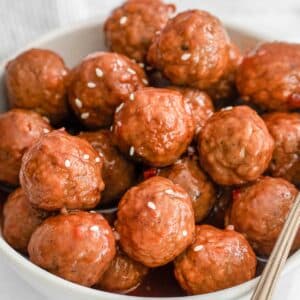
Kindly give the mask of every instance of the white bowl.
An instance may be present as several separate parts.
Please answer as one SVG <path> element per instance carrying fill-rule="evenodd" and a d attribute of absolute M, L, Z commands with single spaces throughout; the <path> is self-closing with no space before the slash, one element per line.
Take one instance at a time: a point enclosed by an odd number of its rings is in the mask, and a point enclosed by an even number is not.
<path fill-rule="evenodd" d="M 65 300 L 115 300 L 123 300 L 136 299 L 136 297 L 109 293 L 83 287 L 79 285 L 71 283 L 51 274 L 35 265 L 11 248 L 3 239 L 0 232 L 0 254 L 11 268 L 30 285 L 37 290 L 48 299 Z M 34 47 L 51 49 L 59 53 L 65 60 L 69 67 L 73 66 L 89 53 L 105 49 L 102 31 L 102 22 L 99 20 L 76 25 L 66 29 L 60 29 L 53 32 L 38 40 L 11 56 L 12 59 L 19 53 L 27 49 Z M 168 298 L 168 299 L 185 300 L 244 300 L 250 299 L 250 295 L 257 282 L 257 278 L 238 286 L 210 294 L 185 297 Z M 227 28 L 233 40 L 243 49 L 250 47 L 257 43 L 261 39 L 257 38 L 233 28 Z M 300 268 L 300 251 L 297 251 L 288 261 L 281 276 L 292 276 L 296 268 Z M 0 65 L 0 100 L 0 112 L 7 109 L 3 78 L 5 67 L 7 60 Z M 159 299 L 157 298 L 141 298 L 139 299 Z"/>

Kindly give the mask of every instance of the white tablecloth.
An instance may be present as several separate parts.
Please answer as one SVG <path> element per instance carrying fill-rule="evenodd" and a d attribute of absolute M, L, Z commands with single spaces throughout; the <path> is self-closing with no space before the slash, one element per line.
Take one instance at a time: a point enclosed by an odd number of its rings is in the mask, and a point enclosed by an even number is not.
<path fill-rule="evenodd" d="M 22 0 L 0 0 L 0 60 L 9 55 L 15 50 L 48 31 L 55 28 L 100 15 L 107 15 L 112 8 L 122 1 L 118 0 Z M 176 3 L 179 9 L 184 9 L 194 7 L 205 9 L 220 17 L 225 23 L 234 25 L 245 30 L 262 35 L 268 39 L 286 40 L 300 43 L 300 0 L 254 0 L 250 1 L 240 0 L 170 0 L 170 2 Z M 8 268 L 0 256 L 0 300 L 40 300 L 45 298 L 38 294 L 22 281 Z M 282 281 L 281 291 L 276 293 L 276 300 L 286 299 L 291 300 L 300 300 L 300 273 L 295 273 L 294 278 L 287 278 Z"/>

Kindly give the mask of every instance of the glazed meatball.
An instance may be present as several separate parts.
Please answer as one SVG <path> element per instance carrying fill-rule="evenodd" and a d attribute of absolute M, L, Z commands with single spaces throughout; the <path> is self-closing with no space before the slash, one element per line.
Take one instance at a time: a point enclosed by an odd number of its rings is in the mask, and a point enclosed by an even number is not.
<path fill-rule="evenodd" d="M 39 225 L 48 217 L 49 217 L 49 213 L 32 207 L 29 201 L 21 188 L 19 188 L 9 195 L 7 200 L 4 205 L 3 214 L 3 223 L 2 230 L 4 239 L 15 249 L 23 253 L 27 254 L 27 248 L 30 238 L 32 234 Z"/>
<path fill-rule="evenodd" d="M 131 291 L 137 287 L 141 282 L 145 276 L 148 272 L 148 268 L 140 263 L 135 261 L 130 258 L 120 250 L 118 250 L 116 255 L 113 260 L 110 266 L 100 279 L 96 287 L 106 291 L 123 293 L 127 293 Z"/>
<path fill-rule="evenodd" d="M 191 199 L 185 190 L 171 181 L 163 177 L 155 176 L 143 182 L 139 185 L 130 189 L 122 198 L 118 208 L 116 229 L 120 236 L 120 243 L 124 251 L 133 259 L 149 267 L 155 267 L 164 265 L 171 261 L 182 252 L 193 242 L 195 227 L 194 216 Z"/>
<path fill-rule="evenodd" d="M 195 217 L 196 222 L 202 221 L 207 215 L 210 211 L 214 204 L 216 199 L 216 192 L 215 188 L 213 184 L 207 176 L 201 169 L 199 166 L 198 161 L 196 156 L 190 156 L 177 161 L 174 165 L 165 169 L 162 169 L 159 173 L 160 176 L 166 177 L 176 184 L 180 185 L 183 188 L 187 191 L 192 201 Z"/>
<path fill-rule="evenodd" d="M 204 92 L 197 89 L 189 88 L 185 88 L 171 87 L 171 89 L 175 89 L 183 95 L 184 99 L 184 103 L 189 105 L 191 110 L 195 126 L 195 137 L 197 137 L 206 122 L 209 118 L 214 112 L 214 107 L 211 99 L 208 94 Z"/>
<path fill-rule="evenodd" d="M 66 215 L 60 215 L 49 218 L 34 232 L 30 240 L 28 248 L 30 259 L 33 263 L 41 267 L 54 274 L 72 282 L 80 284 L 89 287 L 97 283 L 99 279 L 108 268 L 116 253 L 115 244 L 115 240 L 111 228 L 105 219 L 100 215 L 95 213 L 81 212 L 72 212 Z"/>
<path fill-rule="evenodd" d="M 39 139 L 39 137 L 51 130 L 49 123 L 38 114 L 28 110 L 14 109 L 0 115 L 0 130 L 1 134 L 0 143 L 0 181 L 13 186 L 17 186 L 19 182 L 19 173 L 21 165 L 22 156 L 27 149 Z"/>
<path fill-rule="evenodd" d="M 234 44 L 230 44 L 229 53 L 229 59 L 228 64 L 226 70 L 220 80 L 214 84 L 209 87 L 206 91 L 210 96 L 213 100 L 217 101 L 224 100 L 228 100 L 232 101 L 233 99 L 237 98 L 238 94 L 235 82 L 236 80 L 236 76 L 237 70 L 242 60 L 242 56 L 239 48 Z"/>
<path fill-rule="evenodd" d="M 221 230 L 209 225 L 196 226 L 196 236 L 192 245 L 181 255 L 175 261 L 175 275 L 182 288 L 189 294 L 201 294 L 213 292 L 238 285 L 251 279 L 255 276 L 256 266 L 256 258 L 254 252 L 245 238 L 240 234 L 231 230 Z"/>
<path fill-rule="evenodd" d="M 5 78 L 9 101 L 11 107 L 30 109 L 35 111 L 50 118 L 51 122 L 55 124 L 59 123 L 67 117 L 68 113 L 66 97 L 66 91 L 68 83 L 68 71 L 61 57 L 52 51 L 40 49 L 31 49 L 21 54 L 17 57 L 9 62 L 6 68 Z"/>
<path fill-rule="evenodd" d="M 72 209 L 90 209 L 95 207 L 98 203 L 100 199 L 100 193 L 104 190 L 104 185 L 101 174 L 102 165 L 102 161 L 96 152 L 88 142 L 80 138 L 69 135 L 62 130 L 58 130 L 45 135 L 24 154 L 20 174 L 20 178 L 21 184 L 31 204 L 39 208 L 49 211 L 58 210 L 63 208 Z"/>
<path fill-rule="evenodd" d="M 268 256 L 271 252 L 282 229 L 288 214 L 295 200 L 297 194 L 297 190 L 292 184 L 285 180 L 280 178 L 263 177 L 256 182 L 248 186 L 233 191 L 233 202 L 232 207 L 228 215 L 228 219 L 227 223 L 234 226 L 235 230 L 243 234 L 258 254 L 264 256 Z M 300 232 L 299 230 L 293 247 L 294 251 L 300 247 Z"/>
<path fill-rule="evenodd" d="M 148 63 L 161 71 L 174 85 L 186 85 L 202 89 L 206 89 L 219 81 L 226 71 L 229 59 L 229 39 L 227 34 L 221 23 L 218 19 L 207 12 L 198 10 L 191 10 L 178 14 L 175 18 L 171 19 L 162 31 L 160 35 L 157 35 L 149 49 L 148 56 Z"/>
<path fill-rule="evenodd" d="M 103 158 L 103 165 L 102 176 L 105 184 L 105 188 L 102 194 L 101 199 L 101 205 L 108 205 L 113 204 L 132 186 L 136 183 L 136 172 L 134 164 L 126 159 L 119 151 L 116 146 L 113 134 L 108 130 L 102 130 L 95 132 L 85 132 L 80 134 L 80 137 L 86 139 L 94 148 L 98 152 L 99 156 Z"/>
<path fill-rule="evenodd" d="M 144 62 L 146 57 L 147 52 L 152 40 L 156 33 L 162 29 L 166 24 L 170 16 L 174 13 L 176 9 L 174 5 L 167 5 L 159 0 L 131 0 L 126 2 L 121 6 L 114 10 L 112 14 L 105 23 L 104 29 L 106 38 L 106 42 L 110 49 L 114 52 L 120 53 L 125 55 L 140 62 Z"/>
<path fill-rule="evenodd" d="M 214 114 L 207 122 L 200 134 L 199 139 L 199 153 L 201 162 L 204 168 L 216 183 L 223 185 L 234 185 L 256 180 L 267 168 L 271 160 L 274 147 L 274 142 L 263 121 L 254 110 L 246 106 L 237 106 L 236 108 L 228 107 Z"/>
<path fill-rule="evenodd" d="M 71 81 L 69 89 L 69 103 L 76 115 L 84 126 L 91 128 L 107 127 L 111 125 L 113 120 L 113 116 L 116 108 L 122 101 L 126 100 L 131 93 L 143 87 L 148 84 L 143 69 L 126 57 L 120 54 L 101 52 L 97 52 L 85 58 L 71 73 Z"/>
<path fill-rule="evenodd" d="M 240 93 L 245 100 L 250 101 L 258 105 L 262 108 L 267 110 L 286 111 L 300 108 L 300 45 L 296 44 L 291 44 L 279 42 L 261 44 L 256 48 L 246 54 L 238 71 L 237 76 L 237 85 Z"/>
<path fill-rule="evenodd" d="M 279 113 L 272 113 L 268 114 L 263 117 L 269 131 L 273 137 L 275 142 L 275 148 L 273 153 L 273 157 L 270 165 L 269 170 L 274 177 L 282 177 L 296 184 L 300 184 L 300 113 Z"/>
<path fill-rule="evenodd" d="M 127 101 L 116 109 L 114 124 L 114 133 L 117 139 L 118 146 L 122 152 L 144 162 L 145 163 L 152 166 L 166 166 L 172 164 L 186 149 L 192 140 L 195 128 L 191 112 L 190 107 L 184 104 L 182 95 L 178 92 L 166 89 L 145 88 L 136 92 L 130 96 L 132 101 Z"/>

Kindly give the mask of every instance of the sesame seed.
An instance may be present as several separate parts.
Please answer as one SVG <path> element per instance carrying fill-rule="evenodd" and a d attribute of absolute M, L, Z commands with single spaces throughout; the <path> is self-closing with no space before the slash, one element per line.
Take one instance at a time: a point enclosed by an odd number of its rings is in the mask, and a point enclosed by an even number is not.
<path fill-rule="evenodd" d="M 44 127 L 43 132 L 46 134 L 50 132 L 50 130 L 46 128 L 45 128 Z"/>
<path fill-rule="evenodd" d="M 134 147 L 132 145 L 129 150 L 129 155 L 132 156 L 134 155 L 135 151 Z"/>
<path fill-rule="evenodd" d="M 116 109 L 115 111 L 116 113 L 120 112 L 124 105 L 124 103 L 121 103 Z"/>
<path fill-rule="evenodd" d="M 228 230 L 229 230 L 233 231 L 234 229 L 234 225 L 229 225 L 225 228 Z"/>
<path fill-rule="evenodd" d="M 118 58 L 116 61 L 117 66 L 122 67 L 123 65 L 122 60 L 121 62 Z"/>
<path fill-rule="evenodd" d="M 50 123 L 49 117 L 48 119 L 46 116 L 43 116 L 42 119 L 48 123 Z"/>
<path fill-rule="evenodd" d="M 224 108 L 221 110 L 224 111 L 232 110 L 234 108 L 231 106 L 229 106 Z"/>
<path fill-rule="evenodd" d="M 74 101 L 76 106 L 79 108 L 82 108 L 83 104 L 82 106 L 82 101 L 80 99 L 76 98 Z"/>
<path fill-rule="evenodd" d="M 128 68 L 127 71 L 131 74 L 135 75 L 136 73 L 136 71 L 130 68 Z"/>
<path fill-rule="evenodd" d="M 196 97 L 196 100 L 198 104 L 202 107 L 205 105 L 204 102 L 203 98 L 201 96 L 197 96 L 199 97 Z"/>
<path fill-rule="evenodd" d="M 155 203 L 154 203 L 150 201 L 147 203 L 147 205 L 150 209 L 155 210 L 156 208 L 156 207 Z"/>
<path fill-rule="evenodd" d="M 178 160 L 173 164 L 178 164 L 182 163 L 182 160 L 180 159 Z"/>
<path fill-rule="evenodd" d="M 245 148 L 241 148 L 240 151 L 239 156 L 240 158 L 244 158 L 246 154 L 246 152 Z"/>
<path fill-rule="evenodd" d="M 103 77 L 104 73 L 103 72 L 100 68 L 96 68 L 95 70 L 96 76 L 100 78 Z"/>
<path fill-rule="evenodd" d="M 97 85 L 93 82 L 88 82 L 87 85 L 88 88 L 95 88 L 96 86 Z"/>
<path fill-rule="evenodd" d="M 135 97 L 134 93 L 131 93 L 129 97 L 130 100 L 133 101 L 134 101 Z"/>
<path fill-rule="evenodd" d="M 101 161 L 100 157 L 96 157 L 95 160 L 96 163 L 99 163 Z"/>
<path fill-rule="evenodd" d="M 155 32 L 155 35 L 160 35 L 160 31 L 159 30 Z"/>
<path fill-rule="evenodd" d="M 102 152 L 99 151 L 98 153 L 100 157 L 104 157 L 102 153 Z"/>
<path fill-rule="evenodd" d="M 113 126 L 114 125 L 110 126 L 110 131 L 113 131 Z"/>
<path fill-rule="evenodd" d="M 88 160 L 90 156 L 88 154 L 84 154 L 83 157 L 84 160 Z"/>
<path fill-rule="evenodd" d="M 90 113 L 88 112 L 83 113 L 81 115 L 81 119 L 88 119 L 90 115 Z"/>
<path fill-rule="evenodd" d="M 117 126 L 120 127 L 121 127 L 122 123 L 119 121 L 117 121 Z"/>
<path fill-rule="evenodd" d="M 187 230 L 183 230 L 182 234 L 185 238 L 188 234 Z"/>
<path fill-rule="evenodd" d="M 165 192 L 165 194 L 179 198 L 180 198 L 184 199 L 185 197 L 186 196 L 178 192 L 173 191 L 175 190 L 170 189 L 166 189 Z"/>
<path fill-rule="evenodd" d="M 91 209 L 90 213 L 95 214 L 96 214 L 96 211 L 92 210 Z"/>
<path fill-rule="evenodd" d="M 120 18 L 120 24 L 122 25 L 126 24 L 128 19 L 127 16 L 124 16 Z"/>
<path fill-rule="evenodd" d="M 201 129 L 202 128 L 197 128 L 195 132 L 196 136 L 197 135 L 200 133 Z"/>
<path fill-rule="evenodd" d="M 139 66 L 142 68 L 146 67 L 145 66 L 145 64 L 143 63 L 139 63 Z"/>
<path fill-rule="evenodd" d="M 71 165 L 70 159 L 69 161 L 68 159 L 64 161 L 66 162 L 64 163 L 66 168 L 69 168 Z"/>
<path fill-rule="evenodd" d="M 90 231 L 97 232 L 99 232 L 99 227 L 96 225 L 94 225 L 90 227 Z"/>
<path fill-rule="evenodd" d="M 200 252 L 199 251 L 203 250 L 204 246 L 202 245 L 198 245 L 196 246 L 192 249 L 196 252 Z"/>
<path fill-rule="evenodd" d="M 181 57 L 182 62 L 183 61 L 186 61 L 190 59 L 192 55 L 189 53 L 184 53 Z"/>
<path fill-rule="evenodd" d="M 66 70 L 62 70 L 61 73 L 62 76 L 66 76 L 67 75 L 67 71 Z"/>
<path fill-rule="evenodd" d="M 149 83 L 147 79 L 142 79 L 142 82 L 146 85 L 150 84 Z"/>

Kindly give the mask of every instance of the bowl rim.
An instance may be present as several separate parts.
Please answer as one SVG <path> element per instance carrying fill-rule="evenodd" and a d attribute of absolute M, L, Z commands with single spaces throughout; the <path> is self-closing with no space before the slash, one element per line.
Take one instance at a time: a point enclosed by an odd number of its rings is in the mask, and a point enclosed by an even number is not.
<path fill-rule="evenodd" d="M 111 293 L 82 286 L 59 277 L 35 265 L 11 247 L 3 238 L 0 226 L 0 255 L 6 258 L 9 262 L 15 266 L 20 267 L 36 277 L 49 282 L 54 285 L 58 285 L 60 288 L 72 290 L 72 292 L 91 297 L 105 297 L 105 299 L 114 299 L 112 300 L 122 299 L 126 300 L 131 299 L 144 299 L 151 300 L 160 299 L 160 297 L 152 297 L 132 296 L 124 294 Z M 22 52 L 35 47 L 42 47 L 39 45 L 64 36 L 80 30 L 86 30 L 103 25 L 103 16 L 99 16 L 98 18 L 92 18 L 90 19 L 54 29 L 29 43 L 5 58 L 0 63 L 0 74 L 3 73 L 8 62 Z M 196 300 L 215 299 L 226 296 L 226 299 L 231 299 L 233 295 L 237 294 L 241 297 L 248 295 L 257 283 L 260 277 L 256 277 L 256 278 L 230 288 L 224 289 L 216 292 L 205 294 L 189 296 L 173 297 L 164 297 L 165 299 L 174 300 Z M 282 276 L 291 271 L 300 265 L 300 250 L 297 250 L 288 260 L 280 276 Z M 225 26 L 229 29 L 258 40 L 266 40 L 265 38 L 254 33 L 245 30 L 241 30 L 232 25 Z"/>

